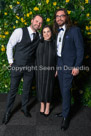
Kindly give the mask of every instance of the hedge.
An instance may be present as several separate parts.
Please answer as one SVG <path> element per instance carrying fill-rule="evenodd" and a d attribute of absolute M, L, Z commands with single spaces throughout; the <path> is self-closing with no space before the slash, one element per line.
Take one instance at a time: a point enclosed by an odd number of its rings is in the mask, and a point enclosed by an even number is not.
<path fill-rule="evenodd" d="M 6 53 L 6 46 L 10 36 L 14 29 L 16 28 L 28 26 L 30 25 L 32 17 L 37 14 L 39 14 L 43 16 L 44 20 L 44 25 L 47 24 L 52 25 L 53 23 L 53 19 L 55 11 L 60 8 L 66 8 L 74 24 L 75 25 L 79 26 L 81 29 L 84 40 L 85 46 L 85 52 L 83 65 L 87 67 L 88 68 L 80 72 L 79 76 L 77 76 L 75 81 L 73 83 L 73 87 L 70 91 L 75 92 L 75 90 L 78 90 L 79 95 L 81 96 L 81 100 L 83 104 L 87 106 L 91 106 L 91 83 L 90 70 L 88 69 L 90 66 L 90 62 L 91 42 L 91 1 L 89 0 L 43 0 L 11 0 L 13 1 L 7 0 L 1 0 L 0 3 L 0 93 L 6 93 L 9 91 L 10 85 L 10 70 L 8 70 L 8 65 Z M 18 93 L 21 94 L 22 94 L 22 88 L 23 80 L 22 78 Z M 35 90 L 35 82 L 32 87 L 32 90 L 36 91 Z M 73 101 L 74 101 L 73 97 L 72 100 Z"/>

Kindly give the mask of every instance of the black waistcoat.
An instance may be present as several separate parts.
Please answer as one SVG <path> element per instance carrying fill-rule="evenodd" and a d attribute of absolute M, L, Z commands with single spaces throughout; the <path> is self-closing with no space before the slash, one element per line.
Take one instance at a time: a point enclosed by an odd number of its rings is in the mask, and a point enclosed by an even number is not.
<path fill-rule="evenodd" d="M 14 63 L 19 66 L 31 65 L 34 64 L 35 60 L 35 54 L 36 50 L 39 40 L 39 35 L 37 32 L 36 35 L 33 41 L 31 41 L 28 30 L 25 26 L 25 28 L 22 28 L 23 32 L 23 34 L 21 42 L 16 44 L 15 48 L 14 59 Z"/>

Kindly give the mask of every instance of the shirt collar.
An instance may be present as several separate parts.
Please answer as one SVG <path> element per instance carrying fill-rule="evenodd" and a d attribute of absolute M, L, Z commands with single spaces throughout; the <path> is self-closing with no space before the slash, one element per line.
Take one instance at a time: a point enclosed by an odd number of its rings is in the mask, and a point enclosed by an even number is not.
<path fill-rule="evenodd" d="M 65 33 L 66 27 L 65 23 L 62 27 L 60 27 L 58 28 L 63 28 Z"/>
<path fill-rule="evenodd" d="M 29 25 L 28 30 L 30 35 L 34 33 L 36 34 L 36 32 L 33 32 L 33 31 Z"/>

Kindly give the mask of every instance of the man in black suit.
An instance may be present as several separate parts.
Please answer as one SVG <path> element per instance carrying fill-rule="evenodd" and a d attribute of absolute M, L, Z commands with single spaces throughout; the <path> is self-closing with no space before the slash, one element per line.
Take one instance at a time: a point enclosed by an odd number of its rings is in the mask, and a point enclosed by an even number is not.
<path fill-rule="evenodd" d="M 43 21 L 43 20 L 42 16 L 38 15 L 36 15 L 31 21 L 31 25 L 28 27 L 21 28 L 15 29 L 11 36 L 7 45 L 7 56 L 9 64 L 11 67 L 11 80 L 10 91 L 8 95 L 7 102 L 6 110 L 2 123 L 7 124 L 9 120 L 11 115 L 11 111 L 15 100 L 16 94 L 18 90 L 18 88 L 21 78 L 23 78 L 23 86 L 22 103 L 22 107 L 21 111 L 23 112 L 26 117 L 31 117 L 31 115 L 28 110 L 27 107 L 29 99 L 29 97 L 30 89 L 33 77 L 33 70 L 31 70 L 31 67 L 34 66 L 35 60 L 35 54 L 36 50 L 39 40 L 39 33 L 36 31 L 39 30 L 41 28 Z M 14 56 L 13 58 L 13 48 L 15 48 Z M 13 59 L 14 58 L 14 61 Z"/>
<path fill-rule="evenodd" d="M 72 26 L 72 24 L 69 16 L 66 10 L 67 9 L 61 9 L 57 10 L 54 17 L 54 24 L 53 28 L 55 33 L 56 33 L 57 37 L 57 59 L 58 77 L 60 88 L 61 93 L 62 97 L 62 113 L 56 114 L 56 117 L 63 117 L 62 123 L 61 125 L 61 129 L 66 130 L 68 127 L 68 119 L 70 108 L 71 102 L 71 98 L 70 89 L 72 85 L 73 76 L 74 76 L 78 75 L 80 66 L 82 65 L 82 62 L 84 54 L 83 41 L 81 33 L 79 28 L 75 26 Z"/>

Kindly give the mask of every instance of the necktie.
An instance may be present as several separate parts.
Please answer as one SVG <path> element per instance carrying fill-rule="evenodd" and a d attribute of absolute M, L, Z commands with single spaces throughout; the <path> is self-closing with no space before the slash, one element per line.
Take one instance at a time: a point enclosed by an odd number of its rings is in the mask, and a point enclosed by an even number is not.
<path fill-rule="evenodd" d="M 65 30 L 62 28 L 60 28 L 59 27 L 58 32 L 63 31 Z"/>
<path fill-rule="evenodd" d="M 36 34 L 34 32 L 33 35 L 33 41 L 35 38 Z"/>

